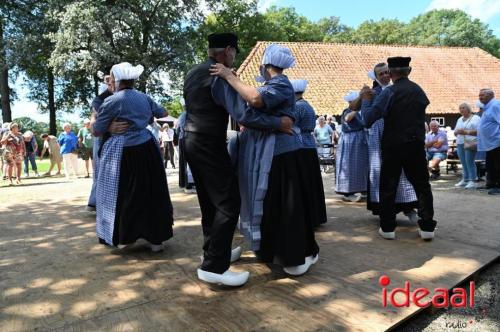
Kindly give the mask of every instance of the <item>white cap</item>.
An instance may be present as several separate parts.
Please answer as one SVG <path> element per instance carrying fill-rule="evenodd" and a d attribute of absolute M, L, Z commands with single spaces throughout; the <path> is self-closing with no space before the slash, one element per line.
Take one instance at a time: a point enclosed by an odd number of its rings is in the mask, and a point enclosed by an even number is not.
<path fill-rule="evenodd" d="M 86 124 L 90 123 L 90 120 L 88 119 L 84 119 L 83 123 Z"/>
<path fill-rule="evenodd" d="M 290 81 L 293 87 L 295 93 L 305 92 L 303 91 L 305 91 L 307 87 L 308 81 L 304 79 L 295 79 Z"/>
<path fill-rule="evenodd" d="M 107 84 L 103 83 L 100 83 L 98 89 L 98 93 L 100 94 L 104 93 L 107 89 L 108 88 Z"/>
<path fill-rule="evenodd" d="M 139 78 L 145 68 L 141 65 L 133 66 L 130 63 L 126 62 L 121 62 L 123 63 L 113 65 L 111 69 L 111 73 L 112 73 L 115 79 L 115 81 L 128 80 L 135 80 Z"/>
<path fill-rule="evenodd" d="M 374 81 L 376 80 L 376 76 L 374 71 L 373 70 L 369 70 L 367 74 L 370 79 Z"/>
<path fill-rule="evenodd" d="M 351 102 L 359 98 L 359 91 L 354 90 L 350 90 L 343 98 L 346 102 Z"/>
<path fill-rule="evenodd" d="M 27 131 L 23 134 L 23 137 L 30 138 L 34 136 L 32 135 L 34 135 L 32 131 L 29 130 Z"/>

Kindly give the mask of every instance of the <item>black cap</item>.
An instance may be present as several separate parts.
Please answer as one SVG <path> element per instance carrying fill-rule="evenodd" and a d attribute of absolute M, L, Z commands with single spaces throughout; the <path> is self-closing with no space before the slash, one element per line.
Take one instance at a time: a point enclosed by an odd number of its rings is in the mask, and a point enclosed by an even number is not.
<path fill-rule="evenodd" d="M 237 37 L 235 34 L 231 33 L 213 33 L 208 36 L 208 48 L 224 48 L 228 46 L 233 47 L 236 49 L 237 53 L 241 52 L 240 51 L 238 46 L 238 42 Z"/>
<path fill-rule="evenodd" d="M 411 57 L 391 57 L 387 59 L 388 67 L 391 68 L 405 68 L 409 67 L 410 61 L 411 61 Z"/>

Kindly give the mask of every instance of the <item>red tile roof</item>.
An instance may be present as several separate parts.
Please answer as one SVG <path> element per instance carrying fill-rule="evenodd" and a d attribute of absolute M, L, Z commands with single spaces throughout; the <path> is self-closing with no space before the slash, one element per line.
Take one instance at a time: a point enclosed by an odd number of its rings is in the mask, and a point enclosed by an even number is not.
<path fill-rule="evenodd" d="M 290 79 L 307 79 L 309 83 L 304 98 L 310 102 L 318 114 L 340 114 L 346 105 L 342 97 L 351 89 L 359 89 L 365 84 L 372 85 L 371 80 L 366 76 L 376 63 L 383 62 L 390 56 L 412 56 L 412 72 L 409 78 L 421 86 L 427 94 L 431 102 L 427 110 L 428 114 L 439 114 L 458 113 L 458 105 L 465 101 L 473 105 L 478 98 L 478 93 L 481 88 L 490 87 L 500 95 L 500 60 L 479 48 L 403 46 L 300 42 L 280 42 L 279 44 L 289 47 L 296 58 L 296 66 L 284 71 Z M 265 47 L 273 42 L 258 42 L 238 70 L 243 81 L 256 86 L 255 78 Z"/>

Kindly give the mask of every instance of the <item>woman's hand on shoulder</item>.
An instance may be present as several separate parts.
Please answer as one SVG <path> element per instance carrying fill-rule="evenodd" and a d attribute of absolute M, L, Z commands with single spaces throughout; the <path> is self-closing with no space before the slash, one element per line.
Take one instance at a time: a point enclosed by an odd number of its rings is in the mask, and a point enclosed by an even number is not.
<path fill-rule="evenodd" d="M 210 69 L 209 70 L 211 75 L 216 76 L 218 76 L 224 79 L 226 79 L 231 76 L 235 76 L 234 71 L 220 63 L 215 63 L 217 64 L 212 64 Z"/>

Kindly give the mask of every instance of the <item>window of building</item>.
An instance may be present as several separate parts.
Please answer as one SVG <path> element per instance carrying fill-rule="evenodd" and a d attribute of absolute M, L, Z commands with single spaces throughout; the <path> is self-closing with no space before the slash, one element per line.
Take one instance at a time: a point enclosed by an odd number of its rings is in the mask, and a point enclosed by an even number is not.
<path fill-rule="evenodd" d="M 444 127 L 445 125 L 445 118 L 443 117 L 431 117 L 431 121 L 436 121 L 438 122 L 440 127 Z"/>

